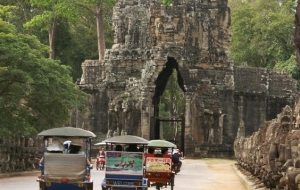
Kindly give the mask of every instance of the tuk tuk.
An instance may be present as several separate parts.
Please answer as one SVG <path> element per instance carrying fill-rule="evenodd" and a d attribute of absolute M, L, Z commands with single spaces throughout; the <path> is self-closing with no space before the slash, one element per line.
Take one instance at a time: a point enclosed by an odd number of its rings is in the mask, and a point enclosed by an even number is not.
<path fill-rule="evenodd" d="M 95 134 L 89 131 L 78 128 L 68 127 L 63 127 L 59 128 L 55 128 L 43 131 L 37 135 L 42 136 L 44 144 L 43 151 L 43 156 L 40 161 L 41 174 L 38 177 L 37 182 L 39 182 L 39 190 L 66 190 L 64 189 L 73 190 L 93 190 L 93 181 L 90 174 L 90 170 L 92 167 L 90 160 L 91 138 L 96 137 Z"/>
<path fill-rule="evenodd" d="M 145 178 L 149 179 L 148 180 L 148 186 L 155 186 L 157 190 L 159 190 L 164 187 L 171 186 L 171 190 L 175 189 L 174 188 L 175 173 L 172 164 L 171 153 L 176 146 L 176 145 L 168 141 L 162 140 L 150 140 L 147 146 L 148 150 L 148 152 L 146 155 L 145 174 Z"/>
<path fill-rule="evenodd" d="M 106 157 L 105 178 L 103 180 L 105 184 L 105 187 L 102 186 L 102 189 L 109 190 L 147 190 L 148 188 L 147 184 L 148 184 L 147 180 L 144 176 L 144 149 L 146 144 L 148 144 L 148 140 L 141 137 L 130 135 L 125 135 L 121 136 L 117 136 L 104 140 L 103 142 L 107 143 L 107 146 Z"/>
<path fill-rule="evenodd" d="M 99 157 L 97 153 L 96 164 L 96 169 L 99 170 L 97 169 L 102 170 L 104 170 L 105 166 L 105 155 L 99 155 Z M 106 143 L 104 142 L 100 142 L 93 145 L 98 146 L 100 146 L 98 147 L 104 148 L 105 145 L 106 147 Z"/>

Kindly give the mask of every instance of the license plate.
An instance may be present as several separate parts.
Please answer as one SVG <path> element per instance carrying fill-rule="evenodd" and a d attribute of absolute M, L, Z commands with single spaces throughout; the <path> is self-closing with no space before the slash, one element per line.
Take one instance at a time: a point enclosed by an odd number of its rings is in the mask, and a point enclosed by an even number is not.
<path fill-rule="evenodd" d="M 158 173 L 153 174 L 154 177 L 158 177 L 162 176 Z"/>

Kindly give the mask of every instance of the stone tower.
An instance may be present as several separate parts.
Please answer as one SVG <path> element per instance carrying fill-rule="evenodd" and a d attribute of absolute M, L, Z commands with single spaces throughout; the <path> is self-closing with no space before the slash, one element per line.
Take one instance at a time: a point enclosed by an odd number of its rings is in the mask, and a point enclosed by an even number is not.
<path fill-rule="evenodd" d="M 248 135 L 257 130 L 264 121 L 275 117 L 285 105 L 292 105 L 297 97 L 296 82 L 284 73 L 263 68 L 235 67 L 230 59 L 229 49 L 230 33 L 230 10 L 227 5 L 227 0 L 175 0 L 173 4 L 167 7 L 163 6 L 160 0 L 117 0 L 113 11 L 114 31 L 114 46 L 106 51 L 105 59 L 102 63 L 97 60 L 86 60 L 82 65 L 83 72 L 82 77 L 78 85 L 86 92 L 92 95 L 87 103 L 89 107 L 88 113 L 75 110 L 71 122 L 73 126 L 87 128 L 97 134 L 99 141 L 114 135 L 128 134 L 137 135 L 149 139 L 159 139 L 159 101 L 168 80 L 175 68 L 178 74 L 178 83 L 185 95 L 185 112 L 181 121 L 183 125 L 180 148 L 184 150 L 186 155 L 215 156 L 228 156 L 233 155 L 233 143 L 239 129 L 243 128 L 243 135 Z"/>

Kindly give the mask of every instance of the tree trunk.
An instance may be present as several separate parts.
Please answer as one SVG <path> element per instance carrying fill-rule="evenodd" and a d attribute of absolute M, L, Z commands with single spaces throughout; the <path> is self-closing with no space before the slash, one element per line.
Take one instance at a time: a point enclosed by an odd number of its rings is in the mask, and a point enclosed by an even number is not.
<path fill-rule="evenodd" d="M 57 20 L 56 15 L 53 19 L 53 22 L 49 29 L 49 45 L 50 49 L 49 56 L 50 59 L 54 59 L 55 58 L 54 43 L 55 32 L 57 23 Z"/>
<path fill-rule="evenodd" d="M 96 15 L 97 29 L 97 33 L 98 47 L 99 59 L 100 61 L 104 60 L 105 52 L 105 37 L 104 30 L 103 15 L 102 4 L 98 4 Z"/>

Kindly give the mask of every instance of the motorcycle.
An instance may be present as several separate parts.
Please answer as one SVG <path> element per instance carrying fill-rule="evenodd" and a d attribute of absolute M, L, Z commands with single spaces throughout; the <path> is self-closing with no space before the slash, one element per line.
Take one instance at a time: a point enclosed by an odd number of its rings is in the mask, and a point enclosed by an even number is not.
<path fill-rule="evenodd" d="M 105 156 L 102 155 L 97 157 L 96 166 L 97 171 L 98 169 L 103 170 L 104 170 L 105 166 Z"/>
<path fill-rule="evenodd" d="M 173 163 L 173 170 L 175 173 L 176 174 L 180 172 L 180 170 L 179 163 Z"/>

